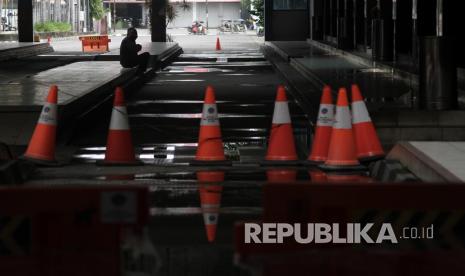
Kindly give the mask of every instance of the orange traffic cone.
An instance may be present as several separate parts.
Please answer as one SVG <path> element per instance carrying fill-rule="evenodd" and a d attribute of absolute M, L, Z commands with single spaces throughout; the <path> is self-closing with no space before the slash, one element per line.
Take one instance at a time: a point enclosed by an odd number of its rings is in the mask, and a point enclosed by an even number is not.
<path fill-rule="evenodd" d="M 359 88 L 357 85 L 352 85 L 352 121 L 354 132 L 358 159 L 363 162 L 366 161 L 372 161 L 383 158 L 385 155 L 375 129 L 368 112 Z"/>
<path fill-rule="evenodd" d="M 212 86 L 208 86 L 206 89 L 199 135 L 197 150 L 195 160 L 191 161 L 190 165 L 231 165 L 230 161 L 226 160 L 223 147 L 221 132 L 216 103 L 214 90 Z"/>
<path fill-rule="evenodd" d="M 293 132 L 286 94 L 284 86 L 280 85 L 278 88 L 273 116 L 272 126 L 268 146 L 267 153 L 263 164 L 268 165 L 289 165 L 298 163 L 298 157 L 296 151 Z"/>
<path fill-rule="evenodd" d="M 334 105 L 332 101 L 331 90 L 330 86 L 325 86 L 322 93 L 317 121 L 313 143 L 310 156 L 308 158 L 307 163 L 313 164 L 317 164 L 324 163 L 327 158 L 331 134 L 334 121 Z"/>
<path fill-rule="evenodd" d="M 219 37 L 217 37 L 216 44 L 216 50 L 218 51 L 222 50 Z"/>
<path fill-rule="evenodd" d="M 326 161 L 320 168 L 324 170 L 360 170 L 365 168 L 359 164 L 356 155 L 355 143 L 353 134 L 349 107 L 348 103 L 347 92 L 345 88 L 340 88 L 338 95 L 335 119 L 335 121 L 332 132 L 329 146 L 328 157 Z"/>
<path fill-rule="evenodd" d="M 22 157 L 40 165 L 58 165 L 55 159 L 55 146 L 57 122 L 57 109 L 58 89 L 56 85 L 52 85 L 49 90 L 48 96 L 44 105 L 37 124 L 28 146 L 26 152 Z"/>
<path fill-rule="evenodd" d="M 200 184 L 199 186 L 200 200 L 203 217 L 208 241 L 211 242 L 215 241 L 221 200 L 222 186 L 217 184 L 224 181 L 224 172 L 216 171 L 209 171 L 207 172 L 197 172 L 197 179 Z"/>
<path fill-rule="evenodd" d="M 115 91 L 114 102 L 113 107 L 107 140 L 105 159 L 101 162 L 96 163 L 99 165 L 142 165 L 143 163 L 135 158 L 135 154 L 127 115 L 127 111 L 124 100 L 123 90 L 118 86 Z"/>
<path fill-rule="evenodd" d="M 273 183 L 284 183 L 282 184 L 296 182 L 297 178 L 297 170 L 289 169 L 275 169 L 271 170 L 266 170 L 267 178 L 268 182 Z"/>

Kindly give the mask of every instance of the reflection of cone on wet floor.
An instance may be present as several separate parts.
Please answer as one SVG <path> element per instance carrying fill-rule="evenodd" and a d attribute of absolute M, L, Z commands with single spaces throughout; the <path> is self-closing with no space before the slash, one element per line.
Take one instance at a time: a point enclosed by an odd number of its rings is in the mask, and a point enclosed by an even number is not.
<path fill-rule="evenodd" d="M 268 165 L 288 165 L 298 163 L 298 157 L 296 151 L 293 132 L 286 94 L 284 86 L 280 85 L 278 88 L 273 116 L 272 125 L 268 145 L 267 153 L 263 164 Z"/>
<path fill-rule="evenodd" d="M 313 164 L 324 163 L 327 158 L 332 129 L 334 121 L 334 105 L 332 99 L 331 93 L 331 89 L 329 86 L 325 86 L 322 93 L 319 110 L 315 131 L 311 153 L 308 158 L 307 163 Z"/>
<path fill-rule="evenodd" d="M 111 118 L 107 140 L 105 158 L 102 162 L 98 162 L 99 165 L 140 165 L 143 163 L 136 159 L 127 115 L 127 111 L 124 100 L 123 90 L 119 87 L 117 87 L 115 92 L 114 101 Z"/>
<path fill-rule="evenodd" d="M 219 119 L 216 103 L 214 90 L 212 86 L 208 86 L 206 90 L 202 114 L 197 150 L 195 160 L 191 161 L 190 165 L 231 165 L 230 161 L 226 160 L 224 152 Z"/>
<path fill-rule="evenodd" d="M 320 168 L 324 170 L 359 170 L 365 168 L 357 161 L 354 137 L 352 129 L 351 117 L 348 103 L 347 92 L 345 88 L 340 88 L 338 95 L 335 118 L 329 146 L 328 157 L 324 165 L 320 165 Z"/>
<path fill-rule="evenodd" d="M 374 180 L 363 173 L 354 173 L 346 172 L 344 173 L 328 173 L 327 176 L 327 182 L 332 183 L 349 183 L 347 184 L 354 183 L 371 183 L 375 182 Z"/>
<path fill-rule="evenodd" d="M 320 170 L 315 168 L 311 168 L 308 172 L 311 182 L 326 182 L 327 180 L 327 174 L 324 172 Z"/>
<path fill-rule="evenodd" d="M 358 159 L 362 161 L 372 161 L 378 159 L 383 158 L 385 154 L 383 150 L 377 134 L 365 104 L 359 88 L 357 85 L 352 85 L 352 122 L 353 126 Z"/>
<path fill-rule="evenodd" d="M 58 89 L 56 85 L 52 85 L 49 90 L 48 96 L 41 113 L 38 122 L 23 158 L 24 158 L 40 165 L 57 165 L 55 158 L 55 146 L 57 122 L 57 109 Z"/>
<path fill-rule="evenodd" d="M 284 183 L 282 184 L 295 182 L 297 179 L 297 170 L 287 169 L 272 169 L 266 171 L 267 177 L 268 182 L 273 183 Z"/>
<path fill-rule="evenodd" d="M 222 185 L 216 185 L 213 183 L 219 183 L 224 181 L 224 172 L 214 171 L 212 172 L 197 172 L 197 179 L 200 184 L 199 188 L 200 198 L 201 207 L 208 241 L 211 242 L 215 241 L 219 215 L 220 205 L 221 201 Z"/>
<path fill-rule="evenodd" d="M 216 44 L 216 50 L 218 51 L 222 50 L 219 37 L 217 37 Z"/>

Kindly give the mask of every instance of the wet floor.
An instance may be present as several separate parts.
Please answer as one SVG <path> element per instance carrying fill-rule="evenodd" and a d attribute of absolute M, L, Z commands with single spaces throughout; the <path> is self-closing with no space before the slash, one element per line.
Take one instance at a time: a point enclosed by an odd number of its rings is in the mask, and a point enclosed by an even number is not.
<path fill-rule="evenodd" d="M 147 165 L 130 169 L 110 168 L 98 168 L 93 164 L 96 160 L 104 158 L 107 129 L 111 110 L 105 110 L 88 125 L 77 130 L 69 144 L 78 148 L 74 155 L 73 166 L 66 170 L 58 169 L 43 170 L 39 178 L 46 178 L 49 183 L 54 180 L 83 181 L 93 181 L 97 183 L 121 183 L 148 184 L 150 188 L 151 219 L 149 227 L 150 236 L 158 253 L 159 275 L 249 275 L 234 264 L 234 225 L 240 221 L 256 221 L 262 218 L 262 187 L 271 182 L 351 181 L 372 182 L 365 174 L 345 176 L 324 174 L 320 171 L 303 168 L 266 168 L 259 165 L 264 156 L 271 123 L 277 85 L 286 83 L 276 73 L 269 62 L 257 51 L 244 52 L 185 54 L 161 71 L 138 91 L 126 91 L 129 119 L 137 156 Z M 189 167 L 188 162 L 194 158 L 201 115 L 204 92 L 207 85 L 213 86 L 215 90 L 226 156 L 234 162 L 232 167 L 215 169 Z M 312 126 L 302 110 L 294 101 L 292 90 L 288 90 L 289 105 L 298 151 L 304 159 L 309 146 Z"/>
<path fill-rule="evenodd" d="M 271 64 L 257 51 L 246 51 L 242 53 L 218 54 L 214 53 L 190 54 L 183 55 L 170 65 L 159 72 L 156 77 L 149 81 L 138 91 L 126 91 L 127 104 L 133 139 L 143 159 L 150 163 L 148 156 L 156 156 L 170 151 L 187 153 L 196 146 L 205 88 L 209 85 L 214 86 L 223 136 L 223 141 L 233 148 L 252 146 L 264 148 L 271 123 L 277 86 L 285 83 L 273 70 Z M 70 144 L 83 148 L 77 157 L 86 159 L 92 153 L 102 157 L 110 115 L 102 111 L 102 116 L 93 121 L 91 126 L 77 132 Z M 288 94 L 291 115 L 297 139 L 303 141 L 302 149 L 307 148 L 311 129 L 308 119 L 293 100 L 291 90 Z M 173 159 L 178 159 L 175 153 Z"/>

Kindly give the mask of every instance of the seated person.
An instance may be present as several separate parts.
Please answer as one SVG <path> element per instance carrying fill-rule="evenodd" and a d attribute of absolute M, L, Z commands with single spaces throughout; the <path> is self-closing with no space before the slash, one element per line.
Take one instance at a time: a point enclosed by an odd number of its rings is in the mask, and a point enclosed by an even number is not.
<path fill-rule="evenodd" d="M 132 27 L 127 29 L 127 35 L 122 41 L 120 48 L 120 64 L 125 68 L 130 68 L 138 66 L 137 73 L 140 74 L 146 72 L 148 62 L 151 55 L 147 52 L 142 53 L 138 56 L 138 52 L 141 51 L 142 47 L 140 44 L 136 44 L 136 40 L 138 37 L 137 30 Z"/>

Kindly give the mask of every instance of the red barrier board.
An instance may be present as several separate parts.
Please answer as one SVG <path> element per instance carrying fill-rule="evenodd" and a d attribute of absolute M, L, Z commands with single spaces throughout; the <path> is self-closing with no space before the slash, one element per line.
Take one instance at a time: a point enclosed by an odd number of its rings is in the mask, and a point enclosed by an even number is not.
<path fill-rule="evenodd" d="M 149 214 L 148 201 L 148 191 L 146 187 L 124 186 L 47 186 L 49 187 L 0 188 L 0 270 L 2 275 L 18 276 L 29 275 L 116 275 L 121 275 L 121 246 L 122 230 L 128 228 L 139 229 L 147 224 Z"/>
<path fill-rule="evenodd" d="M 236 259 L 239 264 L 254 271 L 262 271 L 261 275 L 397 275 L 461 275 L 465 269 L 465 238 L 465 184 L 401 183 L 308 183 L 282 184 L 268 183 L 263 188 L 263 215 L 261 221 L 238 222 L 235 227 L 235 245 Z M 308 243 L 297 242 L 294 236 L 290 236 L 281 243 L 277 242 L 279 223 L 295 226 L 302 226 L 299 231 L 307 233 L 307 228 L 319 224 L 340 226 L 339 237 L 350 239 L 345 226 L 374 224 L 373 231 L 378 234 L 381 224 L 391 225 L 397 239 L 395 243 L 373 243 L 335 242 L 317 243 L 313 240 Z M 434 224 L 434 238 L 426 239 L 425 237 L 413 238 L 405 237 L 397 230 L 406 228 L 425 229 Z M 274 239 L 268 243 L 265 239 L 265 224 L 276 226 L 272 235 Z M 250 233 L 250 224 L 258 225 L 255 232 L 259 242 L 251 242 Z"/>

